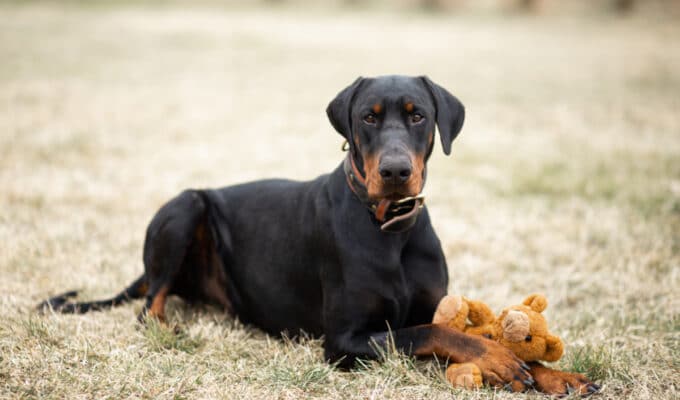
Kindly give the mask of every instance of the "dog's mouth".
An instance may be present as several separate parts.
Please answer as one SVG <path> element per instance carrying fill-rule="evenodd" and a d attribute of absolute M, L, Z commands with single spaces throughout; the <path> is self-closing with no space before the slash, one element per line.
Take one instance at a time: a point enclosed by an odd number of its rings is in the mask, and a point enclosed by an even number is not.
<path fill-rule="evenodd" d="M 406 193 L 396 192 L 392 192 L 382 197 L 386 200 L 388 200 L 392 202 L 397 202 L 403 199 L 407 199 L 408 198 L 413 197 L 412 194 Z"/>
<path fill-rule="evenodd" d="M 390 201 L 390 207 L 389 211 L 397 215 L 409 213 L 412 210 L 417 207 L 420 207 L 424 203 L 425 197 L 422 193 L 414 196 L 403 197 L 397 200 Z"/>
<path fill-rule="evenodd" d="M 425 197 L 422 193 L 415 196 L 402 198 L 395 201 L 385 199 L 373 207 L 376 219 L 382 223 L 381 227 L 381 231 L 400 232 L 409 228 L 415 223 L 415 219 L 424 205 Z"/>
<path fill-rule="evenodd" d="M 380 190 L 376 191 L 377 193 L 373 194 L 369 189 L 369 197 L 374 201 L 378 201 L 387 200 L 392 202 L 396 202 L 404 199 L 413 197 L 418 195 L 420 193 L 410 190 L 410 185 L 396 185 L 392 186 L 388 186 L 384 187 Z"/>

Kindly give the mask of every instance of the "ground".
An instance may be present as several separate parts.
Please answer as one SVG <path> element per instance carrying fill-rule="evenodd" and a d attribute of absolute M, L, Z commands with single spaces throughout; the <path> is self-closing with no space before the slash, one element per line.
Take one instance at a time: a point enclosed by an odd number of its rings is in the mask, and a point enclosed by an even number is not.
<path fill-rule="evenodd" d="M 342 140 L 327 122 L 324 111 L 329 99 L 358 76 L 392 73 L 426 74 L 458 96 L 467 107 L 467 121 L 448 158 L 436 146 L 426 185 L 428 207 L 448 260 L 452 292 L 487 301 L 495 310 L 521 301 L 530 292 L 545 292 L 550 302 L 546 314 L 552 330 L 566 341 L 566 354 L 555 366 L 585 373 L 604 386 L 599 399 L 678 398 L 680 380 L 680 24 L 662 17 L 437 15 L 405 10 L 389 13 L 330 10 L 194 8 L 71 4 L 63 9 L 49 3 L 0 5 L 0 390 L 0 398 L 409 398 L 523 398 L 537 395 L 455 391 L 442 379 L 442 365 L 389 353 L 382 364 L 371 362 L 351 373 L 337 371 L 323 361 L 320 340 L 277 341 L 213 309 L 188 307 L 177 299 L 169 304 L 170 320 L 184 328 L 179 336 L 155 324 L 144 330 L 135 321 L 141 302 L 87 316 L 37 315 L 32 307 L 45 297 L 69 289 L 81 289 L 83 299 L 113 295 L 140 274 L 144 229 L 158 206 L 183 189 L 220 186 L 265 177 L 312 178 L 340 164 Z"/>

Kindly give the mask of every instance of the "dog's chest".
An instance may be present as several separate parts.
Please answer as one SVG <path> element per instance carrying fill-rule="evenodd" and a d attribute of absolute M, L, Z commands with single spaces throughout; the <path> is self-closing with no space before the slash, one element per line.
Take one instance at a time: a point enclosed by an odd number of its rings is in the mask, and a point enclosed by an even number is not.
<path fill-rule="evenodd" d="M 376 325 L 384 329 L 386 322 L 391 330 L 404 326 L 411 308 L 412 296 L 412 290 L 401 268 L 396 268 L 388 272 L 386 271 L 379 271 L 380 278 L 376 277 L 372 282 L 371 288 L 365 287 L 366 291 L 363 297 L 367 299 L 366 310 L 369 314 L 369 319 Z"/>

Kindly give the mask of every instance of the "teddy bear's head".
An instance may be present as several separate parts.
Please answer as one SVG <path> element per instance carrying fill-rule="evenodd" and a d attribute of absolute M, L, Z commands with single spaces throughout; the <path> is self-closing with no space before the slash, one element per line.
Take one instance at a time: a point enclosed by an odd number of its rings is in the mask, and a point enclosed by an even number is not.
<path fill-rule="evenodd" d="M 544 295 L 534 294 L 525 299 L 521 305 L 512 306 L 503 310 L 494 323 L 495 327 L 495 339 L 500 343 L 511 350 L 521 359 L 525 361 L 557 361 L 563 354 L 563 344 L 560 338 L 549 333 L 546 320 L 541 313 L 547 306 L 547 301 Z"/>

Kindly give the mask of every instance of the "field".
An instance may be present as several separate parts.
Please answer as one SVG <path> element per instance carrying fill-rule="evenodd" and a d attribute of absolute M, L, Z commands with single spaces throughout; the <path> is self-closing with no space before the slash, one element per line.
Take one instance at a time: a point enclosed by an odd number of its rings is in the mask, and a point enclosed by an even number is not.
<path fill-rule="evenodd" d="M 396 12 L 241 8 L 113 5 L 7 3 L 0 5 L 0 339 L 0 398 L 359 398 L 392 399 L 489 398 L 518 399 L 538 396 L 451 389 L 442 377 L 441 365 L 393 354 L 350 373 L 336 371 L 323 361 L 320 340 L 276 341 L 214 309 L 188 307 L 177 299 L 169 303 L 170 320 L 184 328 L 179 336 L 156 324 L 144 330 L 135 321 L 141 302 L 87 316 L 37 315 L 32 306 L 47 296 L 69 289 L 82 289 L 81 298 L 98 298 L 116 293 L 140 274 L 143 233 L 156 208 L 182 189 L 220 186 L 265 177 L 312 178 L 335 167 L 342 160 L 341 139 L 327 122 L 324 110 L 330 98 L 359 75 L 426 74 L 458 96 L 466 106 L 468 119 L 448 158 L 436 146 L 428 174 L 427 204 L 446 253 L 451 275 L 450 291 L 487 301 L 496 311 L 534 292 L 545 292 L 550 302 L 546 315 L 553 329 L 568 345 L 557 367 L 584 372 L 604 386 L 598 399 L 673 399 L 680 395 L 680 23 L 660 17 L 554 16 L 504 16 L 491 13 L 436 15 L 406 10 Z"/>

